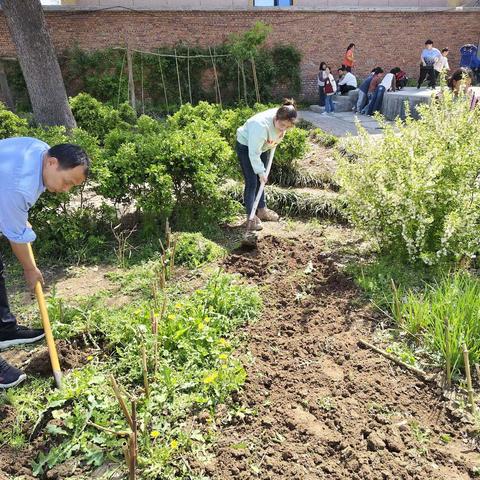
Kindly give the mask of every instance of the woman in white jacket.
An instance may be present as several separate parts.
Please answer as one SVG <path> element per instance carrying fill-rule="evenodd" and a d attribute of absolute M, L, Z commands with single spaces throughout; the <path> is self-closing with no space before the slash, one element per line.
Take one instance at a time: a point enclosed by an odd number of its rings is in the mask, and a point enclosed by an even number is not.
<path fill-rule="evenodd" d="M 333 96 L 337 90 L 337 86 L 334 78 L 330 71 L 330 67 L 327 66 L 325 72 L 326 70 L 326 77 L 324 83 L 325 83 L 324 87 L 325 99 L 325 112 L 321 115 L 334 114 L 334 109 Z"/>
<path fill-rule="evenodd" d="M 325 104 L 325 97 L 324 88 L 326 75 L 326 68 L 327 66 L 325 62 L 321 62 L 319 67 L 319 71 L 317 77 L 317 81 L 319 96 L 319 106 L 324 108 Z"/>

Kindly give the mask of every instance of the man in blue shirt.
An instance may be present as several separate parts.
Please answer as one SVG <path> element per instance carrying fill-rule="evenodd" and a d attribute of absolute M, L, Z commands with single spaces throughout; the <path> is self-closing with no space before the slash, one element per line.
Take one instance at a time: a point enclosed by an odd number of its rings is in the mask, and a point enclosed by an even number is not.
<path fill-rule="evenodd" d="M 430 88 L 435 88 L 436 84 L 435 66 L 440 60 L 442 55 L 438 49 L 433 47 L 433 41 L 428 39 L 425 43 L 425 47 L 422 51 L 420 61 L 420 74 L 417 86 L 417 90 L 421 87 L 426 78 L 428 77 L 429 85 Z"/>
<path fill-rule="evenodd" d="M 42 273 L 31 261 L 28 249 L 28 243 L 33 242 L 36 236 L 28 220 L 28 212 L 45 190 L 55 193 L 66 192 L 75 186 L 82 184 L 87 178 L 90 162 L 88 157 L 81 147 L 70 144 L 62 144 L 52 147 L 37 139 L 26 137 L 19 137 L 0 140 L 0 231 L 8 240 L 15 255 L 22 266 L 28 287 L 33 290 L 37 282 L 44 283 Z M 3 273 L 4 267 L 0 257 L 0 349 L 21 344 L 33 343 L 45 336 L 42 329 L 31 329 L 18 325 L 15 317 L 10 310 Z M 0 356 L 0 388 L 8 388 L 16 385 L 26 378 L 25 374 L 5 361 Z"/>

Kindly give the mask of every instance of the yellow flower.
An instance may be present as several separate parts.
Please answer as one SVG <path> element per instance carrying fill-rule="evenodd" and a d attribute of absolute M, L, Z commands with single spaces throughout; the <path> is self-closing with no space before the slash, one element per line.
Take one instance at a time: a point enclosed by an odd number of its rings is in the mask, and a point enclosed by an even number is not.
<path fill-rule="evenodd" d="M 218 377 L 218 373 L 217 372 L 213 372 L 205 377 L 203 381 L 206 384 L 210 384 L 214 382 L 217 378 Z"/>
<path fill-rule="evenodd" d="M 223 338 L 221 338 L 218 340 L 218 344 L 222 346 L 227 347 L 229 346 L 229 342 L 225 339 Z"/>
<path fill-rule="evenodd" d="M 178 448 L 178 441 L 174 439 L 174 440 L 171 441 L 170 446 L 173 450 L 174 449 Z"/>
<path fill-rule="evenodd" d="M 92 355 L 88 355 L 90 356 L 87 356 L 87 361 L 89 361 L 93 360 L 94 357 Z"/>
<path fill-rule="evenodd" d="M 175 315 L 173 314 L 169 314 L 167 318 L 169 319 L 167 320 L 173 320 L 175 319 Z"/>
<path fill-rule="evenodd" d="M 160 435 L 160 432 L 156 430 L 153 430 L 151 433 L 151 438 L 155 439 L 156 438 Z"/>
<path fill-rule="evenodd" d="M 180 309 L 182 308 L 182 304 L 178 303 L 176 303 L 175 306 L 176 309 Z"/>
<path fill-rule="evenodd" d="M 205 326 L 201 321 L 197 326 L 197 327 L 199 331 L 203 331 L 205 327 Z"/>
<path fill-rule="evenodd" d="M 228 356 L 226 355 L 228 354 L 222 353 L 219 355 L 219 359 L 223 360 L 227 360 Z"/>
<path fill-rule="evenodd" d="M 204 319 L 204 322 L 207 323 L 211 320 L 210 317 L 206 316 Z"/>

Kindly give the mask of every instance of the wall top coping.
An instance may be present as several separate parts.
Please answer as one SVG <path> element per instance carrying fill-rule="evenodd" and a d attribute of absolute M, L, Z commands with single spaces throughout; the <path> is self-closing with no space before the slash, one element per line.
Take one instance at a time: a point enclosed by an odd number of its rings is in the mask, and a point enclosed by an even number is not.
<path fill-rule="evenodd" d="M 286 12 L 315 13 L 324 12 L 329 13 L 334 12 L 349 13 L 347 12 L 362 13 L 381 12 L 390 13 L 394 13 L 443 12 L 458 13 L 473 12 L 480 13 L 480 6 L 476 7 L 404 7 L 400 8 L 392 7 L 327 7 L 323 8 L 299 7 L 233 7 L 229 9 L 221 8 L 204 8 L 200 9 L 184 8 L 160 8 L 137 7 L 133 8 L 129 7 L 106 7 L 84 6 L 62 5 L 43 5 L 44 12 L 99 12 L 104 11 L 123 12 L 139 12 L 154 11 L 158 12 L 167 11 L 171 12 L 175 11 L 182 12 L 222 12 L 226 13 L 233 12 Z"/>

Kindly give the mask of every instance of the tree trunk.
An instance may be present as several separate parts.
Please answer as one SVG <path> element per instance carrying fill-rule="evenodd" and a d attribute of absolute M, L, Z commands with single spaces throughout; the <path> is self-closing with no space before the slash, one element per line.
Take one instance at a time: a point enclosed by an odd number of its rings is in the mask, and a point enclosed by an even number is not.
<path fill-rule="evenodd" d="M 4 69 L 4 63 L 0 58 L 0 91 L 5 101 L 5 106 L 12 111 L 15 111 L 15 106 L 11 92 L 8 82 L 6 73 Z"/>
<path fill-rule="evenodd" d="M 57 58 L 47 28 L 40 0 L 0 0 L 10 34 L 15 45 L 20 65 L 26 82 L 35 120 L 40 124 L 49 126 L 54 125 L 63 125 L 68 128 L 76 127 L 76 123 L 71 111 Z"/>

